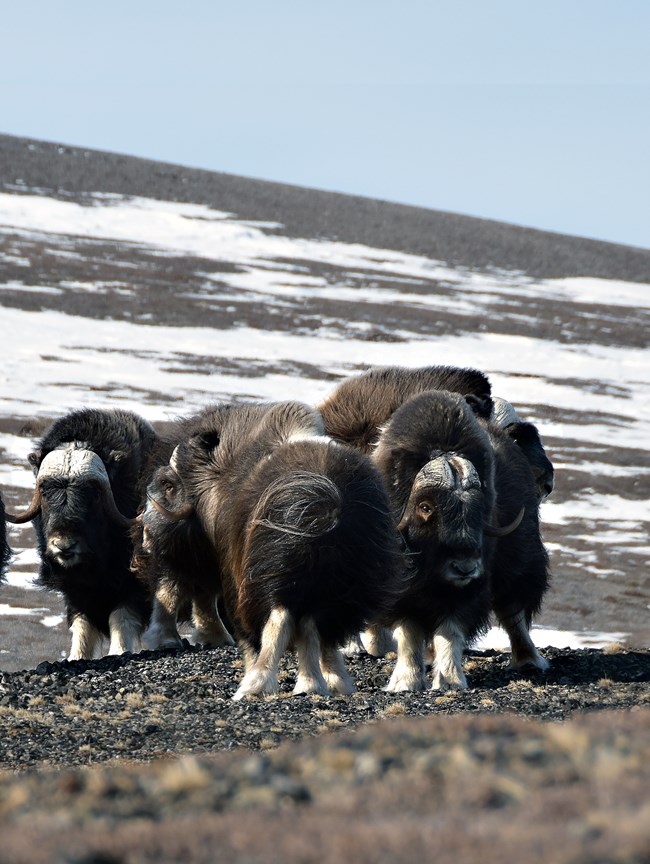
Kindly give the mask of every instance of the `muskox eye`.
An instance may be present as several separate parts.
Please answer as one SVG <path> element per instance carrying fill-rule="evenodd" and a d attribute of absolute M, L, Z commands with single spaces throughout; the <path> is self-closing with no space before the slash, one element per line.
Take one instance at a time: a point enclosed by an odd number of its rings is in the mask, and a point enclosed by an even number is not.
<path fill-rule="evenodd" d="M 433 509 L 430 503 L 425 501 L 418 504 L 416 510 L 419 516 L 426 520 L 432 515 Z"/>

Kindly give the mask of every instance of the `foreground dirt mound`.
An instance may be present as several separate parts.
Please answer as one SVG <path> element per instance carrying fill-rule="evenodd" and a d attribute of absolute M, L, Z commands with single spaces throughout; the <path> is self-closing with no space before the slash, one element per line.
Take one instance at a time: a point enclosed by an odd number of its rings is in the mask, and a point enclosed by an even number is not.
<path fill-rule="evenodd" d="M 637 864 L 650 860 L 650 708 L 578 716 L 564 723 L 545 723 L 512 716 L 440 716 L 382 721 L 353 732 L 329 735 L 263 753 L 241 752 L 128 765 L 23 775 L 3 784 L 0 794 L 1 862 L 172 862 L 358 862 L 472 862 L 485 858 L 501 862 L 627 862 Z"/>

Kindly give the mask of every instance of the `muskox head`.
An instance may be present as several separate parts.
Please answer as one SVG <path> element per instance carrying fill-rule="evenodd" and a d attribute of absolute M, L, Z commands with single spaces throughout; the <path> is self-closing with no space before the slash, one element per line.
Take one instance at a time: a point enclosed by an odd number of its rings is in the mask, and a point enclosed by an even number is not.
<path fill-rule="evenodd" d="M 509 436 L 522 450 L 530 466 L 536 485 L 538 498 L 540 502 L 550 494 L 554 487 L 554 468 L 547 456 L 537 429 L 532 423 L 521 421 L 514 407 L 504 399 L 494 397 L 491 421 L 504 430 Z"/>
<path fill-rule="evenodd" d="M 422 558 L 419 564 L 437 572 L 442 579 L 457 587 L 462 587 L 481 577 L 484 571 L 483 536 L 487 504 L 478 472 L 469 460 L 458 455 L 441 454 L 424 465 L 416 475 L 406 506 L 398 527 L 410 551 Z"/>
<path fill-rule="evenodd" d="M 187 521 L 194 511 L 186 496 L 185 488 L 174 466 L 174 456 L 171 463 L 157 469 L 147 488 L 147 499 L 145 509 L 137 518 L 132 533 L 134 544 L 134 552 L 132 569 L 144 572 L 147 568 L 146 559 L 152 555 L 171 557 L 186 554 L 188 525 Z"/>
<path fill-rule="evenodd" d="M 26 510 L 18 514 L 7 514 L 7 521 L 19 524 L 38 518 L 42 534 L 43 554 L 52 563 L 64 568 L 69 568 L 84 562 L 105 550 L 115 529 L 126 529 L 134 522 L 120 512 L 115 502 L 105 465 L 97 454 L 76 443 L 70 443 L 48 453 L 37 467 L 35 490 L 32 501 Z"/>

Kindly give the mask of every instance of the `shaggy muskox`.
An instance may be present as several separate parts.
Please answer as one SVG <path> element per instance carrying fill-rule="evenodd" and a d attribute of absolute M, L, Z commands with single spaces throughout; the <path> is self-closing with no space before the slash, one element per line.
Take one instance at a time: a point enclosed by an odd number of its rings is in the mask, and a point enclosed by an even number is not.
<path fill-rule="evenodd" d="M 184 486 L 179 483 L 174 453 L 170 464 L 158 467 L 148 487 L 146 509 L 139 515 L 133 528 L 134 550 L 132 569 L 147 586 L 153 598 L 153 607 L 149 627 L 145 634 L 145 643 L 149 649 L 176 647 L 182 644 L 178 628 L 179 622 L 190 618 L 193 624 L 192 642 L 215 647 L 234 643 L 219 614 L 217 605 L 222 592 L 218 558 L 195 513 L 188 500 Z M 161 506 L 174 511 L 174 515 L 185 513 L 187 518 L 171 520 L 161 512 Z"/>
<path fill-rule="evenodd" d="M 294 693 L 349 693 L 354 689 L 338 648 L 370 618 L 382 618 L 402 586 L 402 561 L 386 494 L 379 472 L 367 457 L 324 436 L 320 416 L 312 409 L 295 401 L 263 405 L 222 405 L 206 410 L 192 436 L 177 447 L 167 473 L 158 472 L 154 482 L 169 487 L 164 501 L 153 499 L 154 507 L 173 523 L 195 519 L 215 555 L 214 579 L 219 581 L 225 608 L 244 659 L 246 672 L 234 698 L 278 691 L 278 662 L 290 643 L 294 642 L 298 657 L 298 673 Z M 148 532 L 149 552 L 155 565 L 158 533 L 151 533 L 146 513 L 142 523 Z"/>
<path fill-rule="evenodd" d="M 15 523 L 34 522 L 41 561 L 39 581 L 44 587 L 60 592 L 65 600 L 72 641 L 69 659 L 92 658 L 104 635 L 110 639 L 109 654 L 135 650 L 150 612 L 145 588 L 130 571 L 132 544 L 128 531 L 143 501 L 150 460 L 156 444 L 156 433 L 146 421 L 129 411 L 82 409 L 68 414 L 54 422 L 29 458 L 37 478 L 32 503 L 25 511 L 6 518 Z"/>
<path fill-rule="evenodd" d="M 446 391 L 430 391 L 411 398 L 396 410 L 382 432 L 374 457 L 385 479 L 392 502 L 397 525 L 408 550 L 409 588 L 392 609 L 397 643 L 398 659 L 387 689 L 392 691 L 417 690 L 424 688 L 424 644 L 433 637 L 434 657 L 433 687 L 440 690 L 467 686 L 461 663 L 464 646 L 488 627 L 490 608 L 488 572 L 492 547 L 485 535 L 490 530 L 496 498 L 494 483 L 494 458 L 488 436 L 463 396 Z"/>
<path fill-rule="evenodd" d="M 0 583 L 3 581 L 4 575 L 11 556 L 11 550 L 8 543 L 7 537 L 5 517 L 5 510 L 4 503 L 1 493 L 0 495 Z"/>
<path fill-rule="evenodd" d="M 547 557 L 540 537 L 538 504 L 553 489 L 553 467 L 546 454 L 535 426 L 520 419 L 510 403 L 490 395 L 490 383 L 481 372 L 447 367 L 429 367 L 418 369 L 389 367 L 373 370 L 342 382 L 320 407 L 327 431 L 366 450 L 376 447 L 384 429 L 397 408 L 415 394 L 446 388 L 463 395 L 489 435 L 499 470 L 495 492 L 502 508 L 514 500 L 513 489 L 518 489 L 519 507 L 501 520 L 507 524 L 524 508 L 521 527 L 514 536 L 497 542 L 495 564 L 490 568 L 494 609 L 500 622 L 508 632 L 512 647 L 512 664 L 518 667 L 531 664 L 543 669 L 547 664 L 533 647 L 528 631 L 532 616 L 538 610 L 548 583 Z M 380 627 L 373 626 L 363 634 L 363 642 L 369 653 L 381 655 L 391 646 L 389 634 Z M 514 561 L 514 548 L 523 556 L 519 562 Z M 534 500 L 530 498 L 530 480 L 534 483 Z M 362 642 L 358 641 L 350 650 L 359 650 Z M 514 595 L 523 598 L 519 603 Z M 530 554 L 530 565 L 525 566 Z"/>
<path fill-rule="evenodd" d="M 537 429 L 533 424 L 521 420 L 513 406 L 503 399 L 494 396 L 492 413 L 490 419 L 497 426 L 505 430 L 509 436 L 518 446 L 524 454 L 534 478 L 537 491 L 537 497 L 540 502 L 552 492 L 554 485 L 554 468 L 547 456 Z"/>
<path fill-rule="evenodd" d="M 507 633 L 511 644 L 511 668 L 534 667 L 541 670 L 547 669 L 549 664 L 537 651 L 529 632 L 533 616 L 540 611 L 543 597 L 549 585 L 548 555 L 542 540 L 539 519 L 540 482 L 534 478 L 531 466 L 539 463 L 543 478 L 552 478 L 552 465 L 550 476 L 541 458 L 545 456 L 535 429 L 529 439 L 532 445 L 528 451 L 522 447 L 509 426 L 504 429 L 492 422 L 483 422 L 494 456 L 496 500 L 493 518 L 497 524 L 510 524 L 523 512 L 520 523 L 514 532 L 504 534 L 496 540 L 489 567 L 491 604 L 499 623 Z M 517 424 L 526 428 L 532 424 Z M 537 463 L 530 458 L 537 457 Z"/>

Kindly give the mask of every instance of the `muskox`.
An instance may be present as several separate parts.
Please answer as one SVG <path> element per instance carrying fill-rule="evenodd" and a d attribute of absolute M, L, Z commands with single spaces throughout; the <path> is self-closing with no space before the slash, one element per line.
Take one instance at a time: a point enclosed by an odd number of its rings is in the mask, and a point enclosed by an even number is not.
<path fill-rule="evenodd" d="M 164 501 L 154 500 L 154 507 L 173 523 L 194 519 L 212 548 L 216 561 L 213 578 L 220 582 L 225 610 L 244 658 L 246 672 L 233 698 L 278 692 L 278 660 L 292 642 L 298 654 L 298 674 L 293 693 L 352 693 L 353 685 L 338 648 L 370 618 L 382 618 L 402 587 L 402 560 L 381 476 L 367 457 L 324 436 L 319 414 L 302 403 L 287 402 L 264 405 L 222 405 L 206 410 L 193 435 L 177 447 L 168 473 L 155 476 L 169 488 Z M 150 555 L 156 559 L 155 537 L 150 535 Z"/>
<path fill-rule="evenodd" d="M 5 509 L 2 495 L 0 495 L 0 583 L 3 581 L 6 569 L 11 556 L 11 550 L 8 543 L 7 537 L 5 517 Z"/>
<path fill-rule="evenodd" d="M 138 517 L 132 531 L 134 550 L 131 568 L 147 586 L 153 598 L 153 607 L 149 626 L 144 637 L 145 644 L 150 649 L 179 647 L 182 643 L 178 628 L 179 621 L 191 619 L 193 625 L 192 642 L 213 647 L 235 644 L 219 615 L 218 604 L 222 591 L 218 558 L 195 513 L 188 500 L 184 486 L 178 482 L 174 453 L 169 464 L 157 468 L 148 487 L 146 507 Z M 185 513 L 185 518 L 172 520 L 163 514 L 162 507 L 174 510 L 174 516 Z"/>
<path fill-rule="evenodd" d="M 23 523 L 33 519 L 41 561 L 39 580 L 44 587 L 60 592 L 64 596 L 72 639 L 69 660 L 91 658 L 100 647 L 102 635 L 109 638 L 109 654 L 135 650 L 149 615 L 149 605 L 146 589 L 129 570 L 132 551 L 129 529 L 142 504 L 151 460 L 156 444 L 156 433 L 147 422 L 130 411 L 82 409 L 70 413 L 54 422 L 29 458 L 37 478 L 32 502 L 24 512 L 8 517 L 9 521 Z"/>
<path fill-rule="evenodd" d="M 493 422 L 483 422 L 494 456 L 496 500 L 494 519 L 498 524 L 509 524 L 521 516 L 517 529 L 496 539 L 490 563 L 490 585 L 491 605 L 500 624 L 507 633 L 511 644 L 511 667 L 518 669 L 529 667 L 545 670 L 549 664 L 539 653 L 532 641 L 529 631 L 533 616 L 539 612 L 543 597 L 549 585 L 548 555 L 542 540 L 539 519 L 539 496 L 544 487 L 540 482 L 540 477 L 547 483 L 552 481 L 552 465 L 550 474 L 539 456 L 545 457 L 535 429 L 529 439 L 534 446 L 527 452 L 512 433 L 512 425 L 504 428 Z M 536 464 L 540 465 L 541 473 L 536 479 L 531 469 Z M 525 428 L 524 434 L 528 435 L 530 430 Z M 531 425 L 519 423 L 523 428 Z M 538 457 L 537 463 L 530 457 Z"/>
<path fill-rule="evenodd" d="M 396 410 L 382 432 L 374 457 L 385 479 L 392 502 L 397 528 L 406 543 L 409 572 L 409 588 L 391 610 L 397 642 L 398 659 L 387 689 L 392 691 L 415 690 L 424 688 L 424 644 L 433 637 L 434 656 L 433 687 L 439 689 L 467 687 L 461 664 L 464 647 L 488 627 L 490 613 L 489 566 L 492 547 L 485 533 L 495 534 L 491 527 L 496 500 L 494 458 L 488 435 L 462 395 L 445 391 L 430 391 L 411 398 Z"/>
<path fill-rule="evenodd" d="M 502 398 L 494 397 L 492 413 L 490 419 L 495 425 L 505 430 L 510 438 L 518 445 L 526 459 L 535 481 L 538 501 L 540 502 L 550 494 L 554 487 L 554 468 L 545 451 L 537 428 L 531 423 L 522 421 L 513 406 Z"/>
<path fill-rule="evenodd" d="M 513 664 L 517 667 L 531 663 L 542 669 L 546 663 L 535 650 L 528 634 L 532 614 L 537 611 L 548 582 L 546 557 L 539 531 L 538 503 L 553 489 L 553 467 L 546 454 L 536 427 L 521 420 L 510 403 L 492 396 L 489 382 L 484 374 L 475 370 L 449 367 L 428 367 L 417 369 L 386 367 L 372 370 L 342 382 L 320 407 L 327 431 L 338 439 L 348 441 L 366 452 L 376 448 L 384 429 L 397 408 L 415 394 L 446 388 L 463 395 L 485 429 L 492 429 L 491 443 L 505 463 L 498 476 L 500 486 L 518 487 L 521 500 L 517 512 L 524 508 L 523 526 L 515 538 L 497 544 L 497 550 L 511 549 L 518 544 L 525 561 L 528 547 L 536 550 L 531 555 L 531 573 L 521 572 L 521 564 L 509 567 L 509 577 L 495 575 L 494 605 L 498 618 L 509 634 L 513 650 Z M 371 654 L 382 655 L 390 645 L 390 636 L 382 628 L 374 626 L 363 634 L 363 644 Z M 503 611 L 506 605 L 497 584 L 508 584 L 512 590 L 518 577 L 526 601 L 515 615 Z M 513 447 L 508 448 L 504 439 L 496 433 L 499 428 L 504 430 Z M 535 484 L 535 502 L 529 499 L 530 478 Z M 506 482 L 507 464 L 516 481 Z M 499 501 L 512 501 L 513 497 L 502 492 Z M 358 640 L 350 649 L 358 651 L 362 643 Z M 525 534 L 529 539 L 528 545 L 520 543 Z"/>

